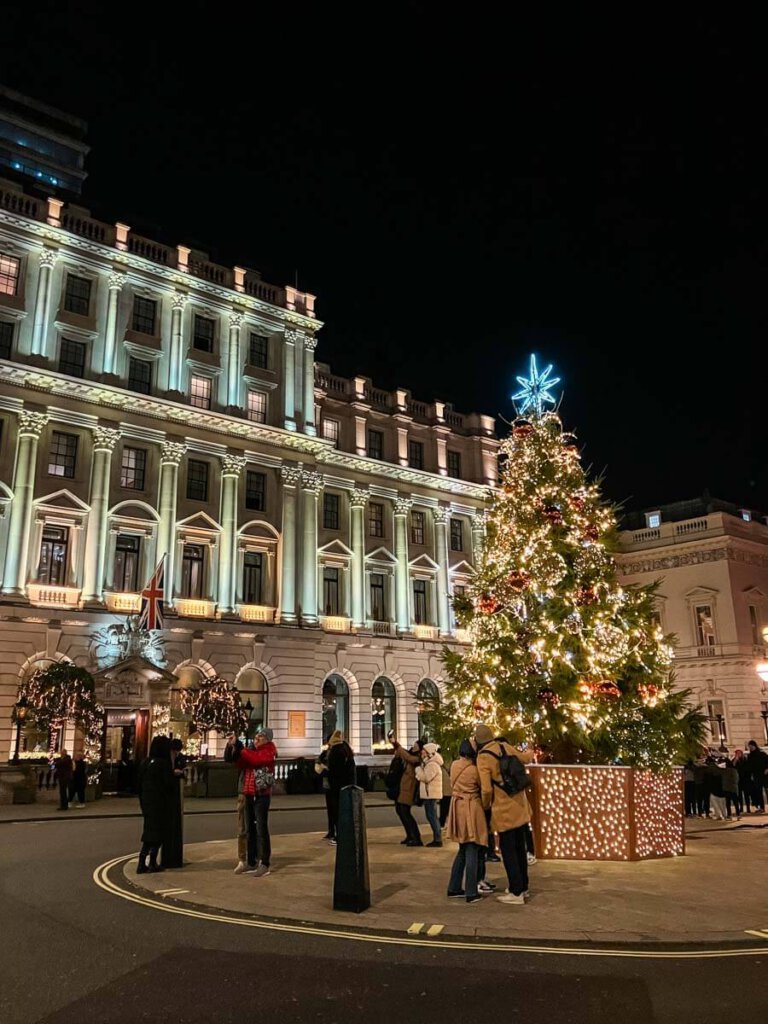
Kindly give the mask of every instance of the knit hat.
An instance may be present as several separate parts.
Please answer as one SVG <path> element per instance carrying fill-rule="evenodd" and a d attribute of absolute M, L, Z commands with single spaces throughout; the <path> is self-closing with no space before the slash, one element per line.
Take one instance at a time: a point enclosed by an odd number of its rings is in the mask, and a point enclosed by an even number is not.
<path fill-rule="evenodd" d="M 428 755 L 429 757 L 433 757 L 438 751 L 438 747 L 436 743 L 430 742 L 424 743 L 423 749 Z"/>
<path fill-rule="evenodd" d="M 263 735 L 267 741 L 272 742 L 273 738 L 273 730 L 267 727 L 263 727 L 257 730 L 256 735 Z"/>
<path fill-rule="evenodd" d="M 330 737 L 328 741 L 328 746 L 333 745 L 338 743 L 343 742 L 343 733 L 339 730 L 335 730 Z"/>
<path fill-rule="evenodd" d="M 480 746 L 488 743 L 492 741 L 494 737 L 492 730 L 487 726 L 483 724 L 480 724 L 476 726 L 473 737 L 477 745 Z"/>

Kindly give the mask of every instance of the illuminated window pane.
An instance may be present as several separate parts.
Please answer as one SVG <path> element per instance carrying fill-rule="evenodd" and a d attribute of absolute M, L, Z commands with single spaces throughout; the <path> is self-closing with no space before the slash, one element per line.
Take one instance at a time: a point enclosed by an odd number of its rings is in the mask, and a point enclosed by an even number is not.
<path fill-rule="evenodd" d="M 20 262 L 17 258 L 0 253 L 0 294 L 10 295 L 12 296 L 17 294 Z"/>
<path fill-rule="evenodd" d="M 193 375 L 190 380 L 190 402 L 193 407 L 204 409 L 211 409 L 212 380 L 208 377 Z"/>
<path fill-rule="evenodd" d="M 259 423 L 266 423 L 267 413 L 267 397 L 265 393 L 251 389 L 248 393 L 247 404 L 247 415 L 249 420 Z"/>

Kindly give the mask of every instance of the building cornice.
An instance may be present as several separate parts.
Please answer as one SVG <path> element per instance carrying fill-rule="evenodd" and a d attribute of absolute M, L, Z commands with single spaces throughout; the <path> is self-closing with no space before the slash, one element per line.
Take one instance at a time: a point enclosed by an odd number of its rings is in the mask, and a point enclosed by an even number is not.
<path fill-rule="evenodd" d="M 664 550 L 656 548 L 646 552 L 625 552 L 615 555 L 622 575 L 626 576 L 652 572 L 663 572 L 667 570 L 710 562 L 726 560 L 768 569 L 768 551 L 762 552 L 754 549 L 755 545 L 738 538 L 725 538 L 721 536 L 713 540 L 710 544 L 684 549 L 677 548 Z"/>

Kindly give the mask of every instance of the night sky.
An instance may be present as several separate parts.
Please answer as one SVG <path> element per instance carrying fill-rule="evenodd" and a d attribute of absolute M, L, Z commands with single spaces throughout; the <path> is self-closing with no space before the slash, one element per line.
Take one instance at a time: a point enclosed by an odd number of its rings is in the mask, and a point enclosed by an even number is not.
<path fill-rule="evenodd" d="M 205 248 L 219 263 L 253 265 L 276 283 L 294 283 L 317 294 L 322 329 L 317 356 L 343 375 L 365 372 L 381 387 L 410 386 L 415 398 L 452 400 L 457 409 L 513 416 L 509 395 L 533 350 L 566 381 L 562 410 L 612 497 L 635 509 L 709 492 L 739 504 L 768 509 L 765 450 L 766 224 L 766 84 L 761 26 L 745 16 L 628 21 L 645 9 L 619 8 L 623 18 L 564 22 L 555 6 L 528 20 L 497 5 L 466 5 L 453 14 L 439 5 L 250 5 L 241 20 L 236 5 L 187 3 L 164 26 L 155 6 L 40 3 L 5 7 L 0 72 L 5 84 L 88 119 L 91 147 L 84 203 L 107 220 L 124 220 L 149 237 Z"/>

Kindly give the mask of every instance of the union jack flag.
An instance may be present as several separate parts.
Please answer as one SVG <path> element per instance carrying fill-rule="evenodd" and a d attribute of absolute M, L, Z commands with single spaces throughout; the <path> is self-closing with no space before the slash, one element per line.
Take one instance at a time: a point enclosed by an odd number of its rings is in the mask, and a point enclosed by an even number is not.
<path fill-rule="evenodd" d="M 164 618 L 164 585 L 165 555 L 163 555 L 152 576 L 141 593 L 141 610 L 139 622 L 139 627 L 150 630 L 163 628 Z"/>

